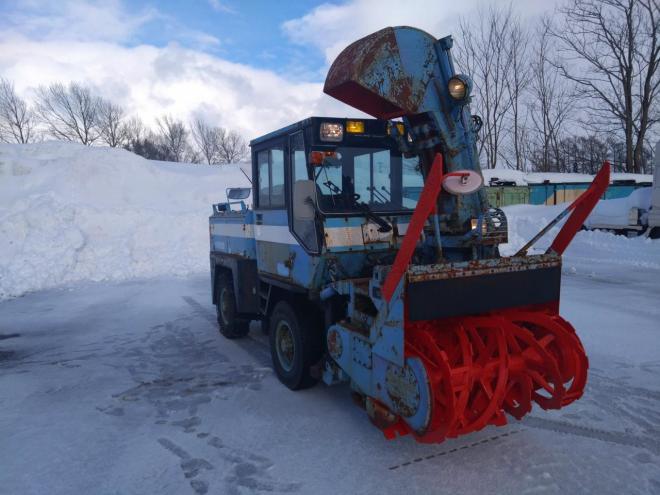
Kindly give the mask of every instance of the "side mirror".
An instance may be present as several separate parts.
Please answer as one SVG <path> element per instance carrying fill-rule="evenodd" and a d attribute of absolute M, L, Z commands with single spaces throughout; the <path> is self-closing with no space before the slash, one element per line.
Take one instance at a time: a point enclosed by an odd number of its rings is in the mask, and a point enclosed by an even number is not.
<path fill-rule="evenodd" d="M 293 192 L 293 203 L 292 205 L 294 220 L 307 221 L 314 220 L 316 209 L 316 183 L 312 180 L 299 180 L 294 183 Z"/>
<path fill-rule="evenodd" d="M 226 191 L 227 199 L 230 200 L 242 200 L 248 198 L 251 192 L 251 188 L 230 188 Z"/>

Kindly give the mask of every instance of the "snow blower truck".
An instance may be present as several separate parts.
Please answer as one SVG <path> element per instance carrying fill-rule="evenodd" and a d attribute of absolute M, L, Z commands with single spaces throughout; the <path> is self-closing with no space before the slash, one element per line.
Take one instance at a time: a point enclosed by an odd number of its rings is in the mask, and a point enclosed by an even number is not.
<path fill-rule="evenodd" d="M 605 164 L 588 190 L 514 256 L 501 257 L 497 246 L 507 242 L 507 220 L 502 210 L 488 207 L 475 144 L 481 119 L 468 110 L 473 82 L 466 75 L 456 74 L 451 57 L 452 37 L 439 39 L 412 27 L 386 28 L 351 44 L 333 61 L 323 92 L 375 118 L 352 119 L 312 117 L 251 141 L 253 189 L 229 189 L 226 203 L 216 204 L 210 220 L 212 293 L 221 334 L 231 339 L 248 335 L 250 320 L 260 320 L 268 335 L 274 371 L 282 383 L 293 390 L 309 387 L 321 380 L 329 385 L 349 382 L 355 400 L 388 438 L 409 434 L 421 442 L 438 442 L 494 425 L 505 425 L 506 413 L 520 420 L 536 403 L 543 409 L 559 409 L 581 397 L 587 378 L 588 359 L 573 327 L 559 315 L 561 255 L 609 183 L 609 164 Z M 547 250 L 531 249 L 533 244 L 561 220 L 567 219 Z M 253 192 L 252 209 L 244 200 Z"/>

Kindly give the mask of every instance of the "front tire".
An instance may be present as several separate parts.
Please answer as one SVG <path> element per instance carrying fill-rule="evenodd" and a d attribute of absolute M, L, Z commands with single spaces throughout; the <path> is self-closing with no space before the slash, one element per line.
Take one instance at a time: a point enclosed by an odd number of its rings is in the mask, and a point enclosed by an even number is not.
<path fill-rule="evenodd" d="M 321 347 L 320 323 L 312 309 L 301 304 L 296 306 L 298 311 L 294 311 L 290 303 L 286 301 L 280 301 L 275 306 L 270 319 L 269 338 L 272 361 L 278 379 L 291 390 L 297 390 L 311 387 L 317 383 L 318 379 L 312 376 L 310 368 L 319 361 L 321 354 Z"/>
<path fill-rule="evenodd" d="M 232 278 L 230 274 L 226 273 L 220 273 L 217 279 L 217 297 L 216 310 L 220 333 L 225 337 L 229 339 L 233 339 L 245 337 L 248 334 L 250 321 L 236 317 L 236 302 Z"/>

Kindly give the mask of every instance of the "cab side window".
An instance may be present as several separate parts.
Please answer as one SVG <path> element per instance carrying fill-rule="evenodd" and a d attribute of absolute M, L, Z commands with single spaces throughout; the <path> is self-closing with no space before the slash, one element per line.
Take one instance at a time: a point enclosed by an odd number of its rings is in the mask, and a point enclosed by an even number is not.
<path fill-rule="evenodd" d="M 259 207 L 263 207 L 268 208 L 270 205 L 270 186 L 269 163 L 269 151 L 262 151 L 257 154 L 258 168 L 258 180 L 259 192 L 258 203 Z"/>
<path fill-rule="evenodd" d="M 292 173 L 293 183 L 299 180 L 308 180 L 309 178 L 307 170 L 306 160 L 302 133 L 300 132 L 291 137 L 291 153 Z"/>
<path fill-rule="evenodd" d="M 258 152 L 257 156 L 258 178 L 258 208 L 284 208 L 285 204 L 285 195 L 284 154 L 283 147 L 277 146 L 267 150 Z"/>
<path fill-rule="evenodd" d="M 270 207 L 285 207 L 284 178 L 284 155 L 282 149 L 272 149 L 270 152 L 271 178 L 271 188 Z"/>

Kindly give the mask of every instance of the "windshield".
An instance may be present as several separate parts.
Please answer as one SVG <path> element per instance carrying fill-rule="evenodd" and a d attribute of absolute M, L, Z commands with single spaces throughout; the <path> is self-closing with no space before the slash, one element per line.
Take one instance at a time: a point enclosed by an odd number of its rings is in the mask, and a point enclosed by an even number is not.
<path fill-rule="evenodd" d="M 317 189 L 319 206 L 322 211 L 330 213 L 344 213 L 361 211 L 357 206 L 364 202 L 373 212 L 393 212 L 414 209 L 423 186 L 423 181 L 419 168 L 418 158 L 405 158 L 396 150 L 376 148 L 338 147 L 334 152 L 323 151 L 322 164 L 314 167 L 314 172 Z"/>

